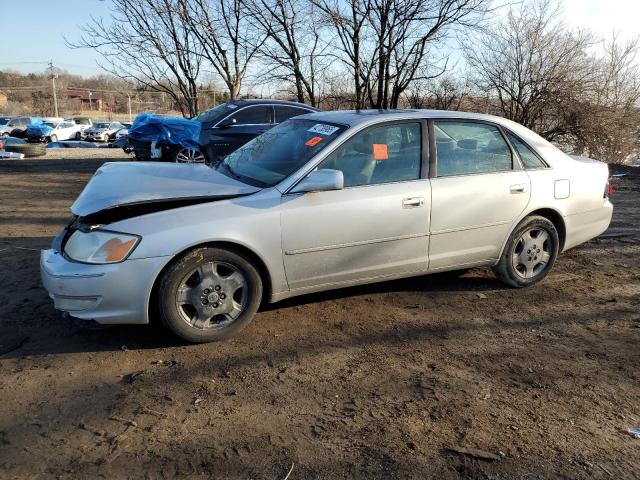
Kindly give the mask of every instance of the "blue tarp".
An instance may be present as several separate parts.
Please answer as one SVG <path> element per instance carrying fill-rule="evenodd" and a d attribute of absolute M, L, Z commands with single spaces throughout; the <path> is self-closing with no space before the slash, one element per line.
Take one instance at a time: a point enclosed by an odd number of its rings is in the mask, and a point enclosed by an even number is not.
<path fill-rule="evenodd" d="M 133 124 L 128 130 L 128 137 L 134 140 L 179 145 L 183 147 L 198 150 L 200 149 L 199 140 L 201 126 L 200 122 L 193 120 L 175 117 L 161 117 L 148 113 L 144 113 L 137 116 Z"/>
<path fill-rule="evenodd" d="M 54 130 L 51 126 L 41 123 L 35 124 L 28 125 L 26 130 L 27 136 L 45 136 L 51 133 Z"/>

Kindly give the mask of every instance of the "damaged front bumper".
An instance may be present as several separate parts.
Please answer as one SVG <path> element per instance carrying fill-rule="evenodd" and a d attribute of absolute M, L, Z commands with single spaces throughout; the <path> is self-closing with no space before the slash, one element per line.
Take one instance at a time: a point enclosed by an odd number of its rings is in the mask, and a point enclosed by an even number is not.
<path fill-rule="evenodd" d="M 167 261 L 167 257 L 158 257 L 130 260 L 119 263 L 99 265 L 73 262 L 65 258 L 55 247 L 41 252 L 40 266 L 42 282 L 49 295 L 53 299 L 55 308 L 68 313 L 74 317 L 104 324 L 145 324 L 149 322 L 148 315 L 149 298 L 155 278 Z"/>

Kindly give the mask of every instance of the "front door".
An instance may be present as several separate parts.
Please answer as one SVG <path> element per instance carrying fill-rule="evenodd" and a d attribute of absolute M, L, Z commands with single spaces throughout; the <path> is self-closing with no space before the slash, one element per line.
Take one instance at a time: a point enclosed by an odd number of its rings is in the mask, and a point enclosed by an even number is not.
<path fill-rule="evenodd" d="M 231 153 L 261 134 L 268 130 L 273 126 L 272 120 L 272 109 L 271 105 L 250 105 L 239 109 L 234 113 L 222 120 L 219 124 L 226 124 L 226 126 L 213 126 L 202 131 L 200 141 L 205 148 L 208 158 L 212 160 L 223 157 Z"/>
<path fill-rule="evenodd" d="M 342 170 L 346 184 L 343 190 L 284 195 L 282 199 L 282 245 L 287 279 L 291 291 L 325 285 L 347 284 L 351 282 L 419 271 L 426 271 L 427 264 L 430 200 L 431 195 L 429 181 L 421 175 L 422 155 L 421 122 L 384 124 L 364 131 L 347 140 L 318 167 Z"/>
<path fill-rule="evenodd" d="M 467 121 L 434 121 L 436 156 L 436 177 L 431 179 L 432 193 L 431 238 L 429 254 L 431 271 L 442 269 L 478 264 L 497 259 L 504 241 L 511 230 L 514 222 L 527 206 L 530 196 L 530 182 L 528 174 L 520 168 L 499 128 L 491 124 Z"/>

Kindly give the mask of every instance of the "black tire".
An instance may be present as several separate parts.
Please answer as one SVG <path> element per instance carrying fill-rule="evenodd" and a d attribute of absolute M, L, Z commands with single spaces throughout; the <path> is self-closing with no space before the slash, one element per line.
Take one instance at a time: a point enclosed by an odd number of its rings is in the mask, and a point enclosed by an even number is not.
<path fill-rule="evenodd" d="M 492 269 L 497 278 L 508 285 L 519 288 L 530 286 L 542 280 L 550 271 L 555 263 L 559 250 L 559 237 L 556 229 L 552 222 L 541 216 L 529 216 L 522 220 L 510 235 L 499 262 Z M 524 240 L 523 235 L 538 232 L 536 237 L 529 236 Z M 549 255 L 544 262 L 546 254 Z M 541 233 L 546 231 L 546 236 Z"/>
<path fill-rule="evenodd" d="M 81 132 L 77 132 L 75 135 L 75 140 L 82 140 L 82 136 Z"/>
<path fill-rule="evenodd" d="M 57 142 L 58 140 L 57 136 L 56 135 L 52 135 L 47 139 L 47 143 L 53 142 Z"/>
<path fill-rule="evenodd" d="M 5 151 L 9 152 L 22 153 L 28 158 L 33 157 L 37 157 L 46 155 L 46 149 L 43 145 L 39 144 L 17 144 L 13 145 L 5 145 Z"/>
<path fill-rule="evenodd" d="M 195 343 L 202 343 L 227 339 L 234 335 L 247 325 L 253 318 L 260 304 L 263 290 L 261 277 L 250 259 L 242 254 L 229 250 L 217 248 L 198 248 L 184 254 L 176 259 L 162 275 L 159 286 L 157 301 L 160 320 L 172 332 L 183 339 Z M 191 279 L 198 278 L 197 269 L 212 262 L 220 263 L 224 268 L 231 267 L 241 274 L 246 284 L 239 290 L 242 297 L 246 296 L 243 302 L 243 307 L 238 317 L 232 320 L 222 320 L 229 323 L 219 323 L 207 321 L 207 325 L 200 328 L 191 323 L 186 307 L 196 310 L 188 304 L 180 306 L 178 300 L 178 289 Z M 200 288 L 206 288 L 208 279 L 200 277 L 190 289 L 199 295 Z M 224 300 L 234 302 L 236 293 L 231 293 L 232 297 Z M 212 303 L 206 308 L 212 308 L 218 304 Z M 215 287 L 211 284 L 212 292 Z M 206 296 L 204 289 L 201 293 Z M 213 279 L 213 283 L 219 282 Z"/>
<path fill-rule="evenodd" d="M 9 133 L 5 131 L 6 132 L 2 132 L 0 135 L 2 137 L 9 137 Z"/>

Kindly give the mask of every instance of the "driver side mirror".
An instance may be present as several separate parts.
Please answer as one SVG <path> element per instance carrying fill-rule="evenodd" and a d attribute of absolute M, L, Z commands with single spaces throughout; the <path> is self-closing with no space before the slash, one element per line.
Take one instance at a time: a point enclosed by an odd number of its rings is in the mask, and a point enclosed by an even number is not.
<path fill-rule="evenodd" d="M 236 118 L 228 118 L 219 124 L 218 127 L 223 128 L 227 128 L 232 126 L 236 124 L 237 122 Z"/>
<path fill-rule="evenodd" d="M 337 190 L 342 190 L 344 187 L 344 176 L 342 170 L 326 169 L 320 169 L 312 172 L 299 183 L 291 191 L 291 193 L 300 193 L 326 191 Z"/>

